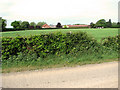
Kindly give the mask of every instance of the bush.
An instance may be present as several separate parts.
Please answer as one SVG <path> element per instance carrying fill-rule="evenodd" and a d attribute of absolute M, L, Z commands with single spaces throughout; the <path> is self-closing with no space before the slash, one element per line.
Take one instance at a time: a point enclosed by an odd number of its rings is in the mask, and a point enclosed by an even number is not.
<path fill-rule="evenodd" d="M 56 55 L 60 55 L 62 53 L 66 54 L 73 53 L 79 51 L 81 51 L 82 52 L 87 50 L 91 48 L 92 47 L 97 47 L 99 45 L 96 40 L 95 40 L 90 37 L 88 37 L 86 33 L 81 32 L 79 33 L 68 33 L 64 34 L 60 33 L 54 33 L 42 35 L 38 35 L 32 36 L 26 38 L 18 36 L 19 37 L 13 38 L 3 38 L 2 41 L 2 54 L 3 58 L 9 58 L 9 56 L 16 55 L 18 55 L 19 52 L 28 53 L 33 53 L 37 54 L 38 57 L 43 57 L 43 58 L 51 54 L 54 55 L 54 54 Z"/>
<path fill-rule="evenodd" d="M 62 54 L 71 54 L 79 52 L 84 53 L 86 53 L 92 49 L 92 53 L 93 52 L 99 53 L 97 52 L 103 53 L 104 49 L 115 50 L 113 51 L 118 51 L 118 46 L 120 42 L 120 35 L 115 37 L 108 37 L 103 39 L 101 44 L 99 43 L 95 40 L 90 37 L 85 33 L 81 32 L 77 33 L 68 33 L 64 34 L 60 33 L 54 33 L 42 35 L 38 35 L 27 37 L 25 38 L 20 36 L 13 38 L 2 38 L 2 59 L 7 59 L 12 56 L 14 55 L 18 56 L 20 52 L 25 53 L 36 54 L 38 58 L 39 57 L 44 58 L 50 55 L 55 55 L 60 56 Z"/>
<path fill-rule="evenodd" d="M 29 54 L 31 53 L 26 54 L 21 52 L 17 55 L 19 56 L 14 55 L 9 57 L 8 59 L 4 59 L 2 60 L 2 64 L 3 66 L 7 66 L 10 67 L 14 65 L 14 66 L 21 65 L 21 64 L 24 65 L 28 65 L 33 64 L 36 60 L 37 62 L 37 58 L 38 59 L 36 54 L 31 54 L 33 53 Z"/>
<path fill-rule="evenodd" d="M 119 57 L 117 52 L 119 49 L 118 44 L 119 46 L 120 40 L 120 35 L 119 35 L 115 37 L 108 37 L 103 39 L 102 42 L 103 43 L 99 43 L 95 40 L 90 37 L 85 33 L 81 32 L 78 33 L 68 33 L 64 34 L 60 33 L 54 33 L 42 35 L 37 35 L 24 38 L 19 36 L 15 38 L 2 38 L 2 63 L 3 69 L 12 67 L 31 66 L 37 66 L 41 68 L 53 66 L 59 64 L 64 66 L 65 65 L 76 64 L 81 63 L 79 64 L 85 63 L 98 62 L 103 60 L 104 59 L 111 59 Z"/>
<path fill-rule="evenodd" d="M 119 46 L 120 44 L 120 35 L 118 35 L 114 37 L 107 37 L 102 39 L 102 45 L 109 49 L 112 49 L 116 51 L 120 50 Z"/>

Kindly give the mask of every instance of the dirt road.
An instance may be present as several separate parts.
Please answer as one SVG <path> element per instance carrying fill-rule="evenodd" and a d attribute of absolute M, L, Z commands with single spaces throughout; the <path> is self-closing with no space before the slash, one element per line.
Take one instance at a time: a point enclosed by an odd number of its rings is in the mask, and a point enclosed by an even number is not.
<path fill-rule="evenodd" d="M 44 70 L 29 71 L 23 72 L 14 73 L 4 74 L 2 76 L 3 80 L 1 81 L 3 82 L 2 85 L 4 88 L 118 88 L 118 62 L 108 62 L 110 63 L 95 64 L 80 66 L 74 67 L 60 68 Z"/>

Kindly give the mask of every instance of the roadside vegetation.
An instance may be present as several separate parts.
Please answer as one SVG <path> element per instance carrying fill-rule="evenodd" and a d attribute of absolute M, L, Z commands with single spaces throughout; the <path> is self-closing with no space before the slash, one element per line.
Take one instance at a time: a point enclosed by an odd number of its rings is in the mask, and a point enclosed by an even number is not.
<path fill-rule="evenodd" d="M 98 41 L 86 33 L 84 32 L 78 32 L 74 33 L 72 32 L 65 33 L 57 32 L 55 33 L 50 33 L 38 35 L 28 36 L 30 37 L 25 37 L 19 36 L 11 38 L 12 37 L 6 37 L 2 38 L 2 71 L 3 73 L 7 72 L 20 71 L 37 69 L 50 68 L 54 67 L 73 66 L 87 64 L 94 63 L 98 63 L 117 60 L 118 58 L 118 54 L 119 46 L 118 48 L 120 35 L 115 36 L 111 37 L 102 38 L 102 41 L 100 42 L 96 42 Z"/>

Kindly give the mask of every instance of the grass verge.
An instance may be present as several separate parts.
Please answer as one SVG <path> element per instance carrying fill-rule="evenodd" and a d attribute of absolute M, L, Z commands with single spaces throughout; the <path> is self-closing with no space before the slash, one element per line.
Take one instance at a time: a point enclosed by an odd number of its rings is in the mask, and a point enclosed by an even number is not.
<path fill-rule="evenodd" d="M 98 64 L 106 62 L 109 62 L 118 61 L 118 59 L 106 59 L 102 60 L 96 61 L 98 60 L 94 61 L 90 62 L 92 61 L 86 61 L 76 64 L 68 64 L 70 65 L 66 64 L 67 65 L 60 64 L 45 66 L 31 66 L 33 65 L 29 66 L 24 66 L 14 67 L 6 68 L 2 69 L 2 73 L 6 73 L 15 72 L 27 71 L 36 70 L 43 69 L 54 68 L 67 67 L 74 67 L 80 65 L 78 66 L 89 64 Z"/>
<path fill-rule="evenodd" d="M 98 53 L 100 54 L 91 53 L 87 54 L 89 53 L 83 54 L 78 53 L 73 55 L 68 54 L 70 55 L 60 55 L 62 56 L 50 55 L 49 57 L 45 58 L 36 58 L 35 60 L 35 58 L 31 61 L 21 62 L 23 61 L 19 62 L 12 62 L 11 60 L 11 63 L 9 59 L 9 62 L 7 64 L 3 64 L 2 73 L 18 72 L 25 71 L 35 70 L 42 69 L 54 68 L 67 67 L 72 67 L 80 65 L 91 64 L 96 64 L 106 62 L 118 61 L 118 53 L 116 52 L 112 52 L 102 54 Z M 18 57 L 14 58 L 16 59 L 20 58 Z M 24 57 L 25 58 L 28 56 Z"/>

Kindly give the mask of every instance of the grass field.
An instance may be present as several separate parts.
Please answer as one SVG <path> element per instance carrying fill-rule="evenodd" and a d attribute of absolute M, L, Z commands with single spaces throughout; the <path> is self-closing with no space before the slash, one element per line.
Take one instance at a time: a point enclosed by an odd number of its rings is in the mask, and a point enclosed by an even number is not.
<path fill-rule="evenodd" d="M 96 40 L 100 41 L 102 38 L 110 36 L 116 36 L 118 33 L 118 29 L 114 28 L 106 28 L 104 29 L 52 29 L 38 30 L 32 30 L 18 31 L 3 32 L 2 33 L 2 37 L 15 37 L 19 35 L 20 36 L 24 36 L 24 37 L 32 35 L 44 34 L 48 33 L 52 33 L 59 32 L 66 33 L 71 31 L 72 32 L 77 32 L 81 31 L 86 32 L 91 36 L 95 38 Z"/>

